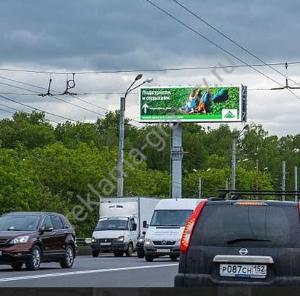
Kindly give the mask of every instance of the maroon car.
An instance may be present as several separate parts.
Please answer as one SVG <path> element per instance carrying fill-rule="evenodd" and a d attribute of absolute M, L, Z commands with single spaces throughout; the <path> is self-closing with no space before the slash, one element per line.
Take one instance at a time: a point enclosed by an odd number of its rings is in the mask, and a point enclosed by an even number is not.
<path fill-rule="evenodd" d="M 24 263 L 28 270 L 35 270 L 39 269 L 41 262 L 59 262 L 62 268 L 71 268 L 74 262 L 76 252 L 75 243 L 75 233 L 73 228 L 66 217 L 60 214 L 55 213 L 35 212 L 14 212 L 0 216 L 0 264 L 9 265 L 15 270 L 20 270 Z"/>

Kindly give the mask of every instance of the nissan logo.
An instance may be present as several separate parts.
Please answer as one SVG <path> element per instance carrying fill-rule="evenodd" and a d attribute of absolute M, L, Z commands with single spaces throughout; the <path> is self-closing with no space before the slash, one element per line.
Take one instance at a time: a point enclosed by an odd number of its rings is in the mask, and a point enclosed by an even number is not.
<path fill-rule="evenodd" d="M 248 250 L 246 248 L 242 248 L 239 250 L 239 254 L 242 255 L 247 255 L 248 254 Z"/>
<path fill-rule="evenodd" d="M 164 239 L 162 242 L 163 245 L 166 245 L 167 243 Z"/>

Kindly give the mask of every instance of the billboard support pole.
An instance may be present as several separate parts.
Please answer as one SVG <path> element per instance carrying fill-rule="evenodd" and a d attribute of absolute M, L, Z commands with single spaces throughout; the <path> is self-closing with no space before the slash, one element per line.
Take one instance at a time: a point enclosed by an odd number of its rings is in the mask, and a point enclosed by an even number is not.
<path fill-rule="evenodd" d="M 231 175 L 231 190 L 236 190 L 236 138 L 233 138 L 232 143 L 232 158 Z"/>
<path fill-rule="evenodd" d="M 182 127 L 180 123 L 175 123 L 172 127 L 172 145 L 171 149 L 172 171 L 172 198 L 182 198 L 182 160 L 183 156 L 182 141 Z"/>
<path fill-rule="evenodd" d="M 282 161 L 282 181 L 281 185 L 282 189 L 281 187 L 282 191 L 282 201 L 285 201 L 286 197 L 285 199 L 285 195 L 284 193 L 286 189 L 286 161 Z"/>
<path fill-rule="evenodd" d="M 294 186 L 296 194 L 295 195 L 295 202 L 298 202 L 298 168 L 296 165 L 294 168 L 294 180 L 295 178 L 294 182 L 295 182 Z"/>

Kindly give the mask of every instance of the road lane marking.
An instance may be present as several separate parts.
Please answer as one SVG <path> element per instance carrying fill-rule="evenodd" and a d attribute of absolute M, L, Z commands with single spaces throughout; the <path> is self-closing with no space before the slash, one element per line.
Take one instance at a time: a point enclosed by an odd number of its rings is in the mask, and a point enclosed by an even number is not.
<path fill-rule="evenodd" d="M 0 278 L 0 282 L 6 282 L 13 281 L 26 280 L 43 278 L 54 277 L 66 276 L 73 275 L 89 274 L 96 273 L 110 272 L 119 271 L 125 271 L 143 269 L 159 268 L 166 267 L 178 266 L 178 263 L 174 263 L 170 264 L 150 265 L 139 266 L 127 267 L 118 268 L 102 269 L 91 270 L 79 271 L 70 272 L 58 273 L 43 274 L 37 275 L 24 276 L 14 277 L 4 278 Z"/>

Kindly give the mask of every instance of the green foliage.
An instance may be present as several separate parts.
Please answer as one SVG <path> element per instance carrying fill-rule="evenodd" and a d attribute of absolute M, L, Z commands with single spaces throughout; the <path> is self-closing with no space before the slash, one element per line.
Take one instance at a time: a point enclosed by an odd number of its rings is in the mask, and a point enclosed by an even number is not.
<path fill-rule="evenodd" d="M 118 155 L 118 132 L 119 112 L 108 112 L 106 117 L 94 123 L 62 123 L 55 128 L 47 122 L 43 113 L 34 112 L 30 114 L 20 112 L 15 114 L 11 120 L 4 119 L 0 121 L 0 214 L 11 211 L 43 210 L 60 212 L 68 216 L 76 229 L 78 236 L 89 236 L 98 218 L 98 202 L 100 196 L 116 196 L 116 167 Z M 283 137 L 269 136 L 262 126 L 251 124 L 249 130 L 239 137 L 237 148 L 237 170 L 236 187 L 240 190 L 253 190 L 257 188 L 267 190 L 280 189 L 282 159 L 287 161 L 286 190 L 293 190 L 294 186 L 293 167 L 300 164 L 300 135 Z M 125 137 L 125 181 L 124 188 L 126 196 L 155 196 L 163 198 L 170 197 L 170 158 L 171 130 L 169 125 L 147 125 L 141 128 L 134 127 L 126 120 Z M 195 124 L 183 124 L 183 197 L 198 197 L 199 178 L 203 179 L 202 192 L 204 197 L 217 195 L 219 189 L 223 189 L 230 185 L 230 175 L 232 138 L 238 136 L 238 131 L 231 131 L 227 124 L 215 129 L 207 129 Z M 87 216 L 81 220 L 76 217 L 74 209 L 82 209 L 80 217 Z M 139 158 L 134 159 L 131 154 L 132 148 L 139 152 Z M 87 200 L 93 202 L 91 207 L 86 205 Z"/>
<path fill-rule="evenodd" d="M 52 126 L 47 122 L 43 113 L 39 113 L 35 112 L 28 114 L 23 112 L 19 112 L 14 114 L 13 120 L 4 119 L 0 121 L 0 138 L 1 146 L 7 148 L 14 148 L 20 144 L 21 144 L 30 149 L 37 147 L 41 147 L 55 141 L 54 130 Z"/>

